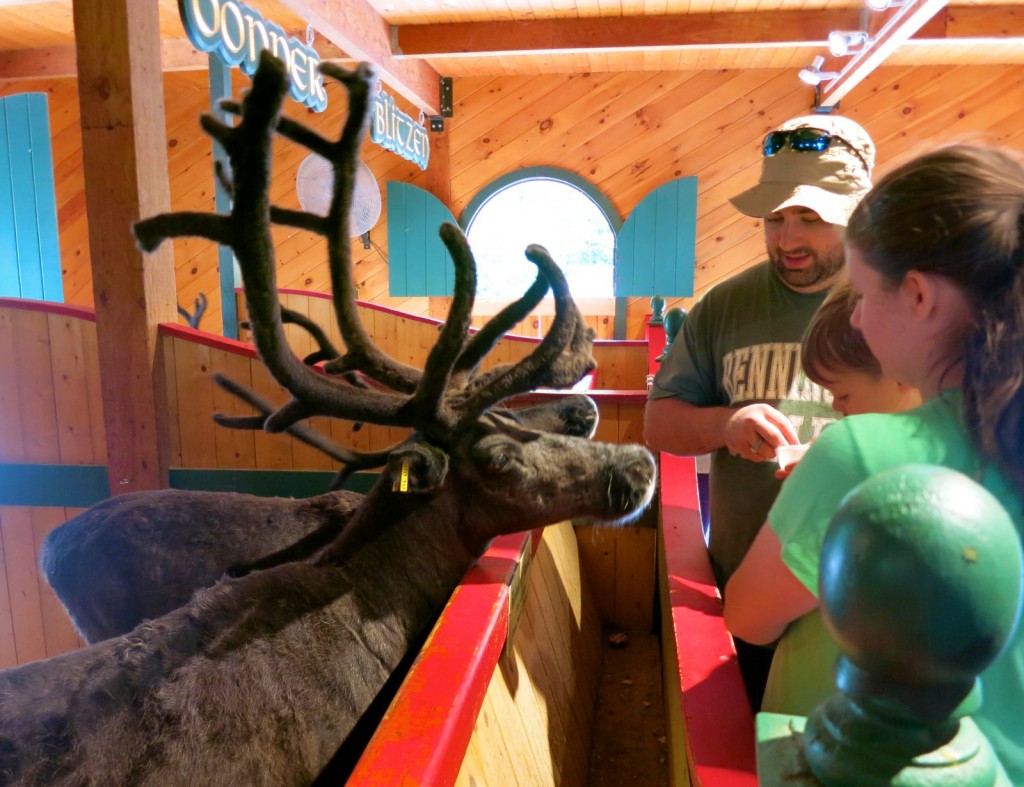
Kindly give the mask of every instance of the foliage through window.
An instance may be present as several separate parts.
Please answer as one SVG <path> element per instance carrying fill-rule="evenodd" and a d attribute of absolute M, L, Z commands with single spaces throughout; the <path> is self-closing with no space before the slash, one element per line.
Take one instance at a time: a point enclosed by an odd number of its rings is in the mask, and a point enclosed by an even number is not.
<path fill-rule="evenodd" d="M 524 256 L 525 247 L 533 243 L 543 245 L 563 270 L 575 299 L 612 298 L 616 229 L 610 204 L 599 204 L 600 193 L 584 181 L 551 173 L 551 168 L 544 168 L 544 175 L 525 170 L 497 183 L 495 188 L 482 194 L 467 208 L 468 220 L 467 235 L 478 266 L 478 298 L 506 301 L 516 298 L 528 288 L 536 276 L 536 268 Z"/>

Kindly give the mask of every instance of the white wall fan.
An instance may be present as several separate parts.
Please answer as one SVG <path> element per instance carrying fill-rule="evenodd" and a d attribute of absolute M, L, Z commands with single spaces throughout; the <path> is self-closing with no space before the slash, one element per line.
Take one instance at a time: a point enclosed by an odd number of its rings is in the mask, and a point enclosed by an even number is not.
<path fill-rule="evenodd" d="M 302 209 L 324 217 L 328 212 L 333 192 L 334 178 L 331 162 L 317 153 L 311 153 L 300 163 L 296 176 L 296 191 Z M 357 161 L 350 220 L 352 237 L 361 236 L 365 248 L 370 249 L 369 231 L 379 220 L 382 208 L 381 193 L 376 179 L 369 167 L 362 161 Z"/>

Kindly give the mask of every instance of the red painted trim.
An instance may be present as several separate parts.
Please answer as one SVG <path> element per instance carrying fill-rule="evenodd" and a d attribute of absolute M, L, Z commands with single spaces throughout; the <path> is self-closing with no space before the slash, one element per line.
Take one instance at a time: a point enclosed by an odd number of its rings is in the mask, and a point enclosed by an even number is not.
<path fill-rule="evenodd" d="M 689 761 L 695 787 L 756 787 L 756 747 L 753 715 L 747 699 L 732 640 L 725 626 L 721 601 L 708 558 L 702 532 L 694 458 L 661 454 L 661 500 L 664 549 L 667 568 L 672 632 L 662 632 L 674 640 L 685 723 Z"/>
<path fill-rule="evenodd" d="M 452 596 L 347 783 L 348 787 L 363 787 L 404 784 L 443 787 L 454 784 L 460 770 L 478 715 L 507 637 L 509 587 L 521 550 L 531 536 L 528 532 L 499 537 L 467 573 Z"/>
<path fill-rule="evenodd" d="M 210 333 L 205 331 L 174 323 L 160 323 L 159 328 L 159 334 L 176 338 L 254 359 L 258 359 L 258 353 L 252 344 Z"/>
<path fill-rule="evenodd" d="M 650 316 L 648 314 L 645 324 L 645 334 L 647 338 L 648 352 L 648 373 L 656 374 L 661 364 L 657 359 L 664 350 L 666 343 L 666 337 L 663 324 L 654 325 L 649 322 Z"/>
<path fill-rule="evenodd" d="M 8 308 L 49 313 L 57 315 L 73 317 L 95 322 L 95 313 L 93 309 L 85 307 L 56 302 L 10 297 L 0 297 L 0 308 Z"/>

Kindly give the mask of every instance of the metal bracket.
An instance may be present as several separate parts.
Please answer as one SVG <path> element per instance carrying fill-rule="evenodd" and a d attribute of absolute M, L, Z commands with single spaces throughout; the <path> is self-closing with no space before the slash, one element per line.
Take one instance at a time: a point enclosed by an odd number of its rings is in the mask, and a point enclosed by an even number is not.
<path fill-rule="evenodd" d="M 814 101 L 812 108 L 815 114 L 832 114 L 840 110 L 840 101 L 832 105 L 822 106 L 820 102 L 822 97 L 820 84 L 814 86 Z"/>
<path fill-rule="evenodd" d="M 439 77 L 439 100 L 442 117 L 453 117 L 453 96 L 452 77 L 442 77 Z"/>
<path fill-rule="evenodd" d="M 815 114 L 831 114 L 840 111 L 840 101 L 834 104 L 821 106 L 822 96 L 822 87 L 820 83 L 813 86 L 813 98 L 812 109 Z"/>
<path fill-rule="evenodd" d="M 444 117 L 440 115 L 429 116 L 429 130 L 432 132 L 444 132 Z"/>

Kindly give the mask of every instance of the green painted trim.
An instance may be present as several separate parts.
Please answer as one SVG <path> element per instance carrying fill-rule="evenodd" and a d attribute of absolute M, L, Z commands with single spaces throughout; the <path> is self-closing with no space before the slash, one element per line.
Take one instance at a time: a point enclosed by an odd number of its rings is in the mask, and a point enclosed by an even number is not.
<path fill-rule="evenodd" d="M 613 332 L 613 338 L 617 340 L 624 340 L 627 332 L 628 298 L 620 296 L 614 299 L 615 306 Z"/>
<path fill-rule="evenodd" d="M 220 291 L 222 318 L 222 331 L 226 338 L 239 339 L 237 305 L 234 292 L 236 285 L 242 282 L 232 247 L 218 244 L 218 263 L 220 275 Z M 221 99 L 230 99 L 232 95 L 232 83 L 231 68 L 211 53 L 209 57 L 209 87 L 212 117 L 229 126 L 234 126 L 234 118 L 220 107 Z M 216 163 L 220 163 L 230 172 L 229 157 L 221 144 L 213 137 L 213 171 L 215 210 L 222 215 L 231 211 L 232 199 L 221 182 L 215 175 Z"/>
<path fill-rule="evenodd" d="M 86 508 L 111 496 L 106 466 L 72 465 L 0 464 L 0 505 Z M 335 475 L 332 471 L 190 469 L 173 469 L 169 472 L 171 488 L 196 490 L 241 492 L 263 496 L 307 497 L 325 493 Z M 377 473 L 356 473 L 346 481 L 345 488 L 360 492 L 368 491 L 377 478 Z"/>
<path fill-rule="evenodd" d="M 103 466 L 74 465 L 0 464 L 0 505 L 11 506 L 88 507 L 110 496 L 107 468 Z"/>
<path fill-rule="evenodd" d="M 611 201 L 591 182 L 571 171 L 552 166 L 535 166 L 523 168 L 501 176 L 489 182 L 475 195 L 462 212 L 459 223 L 464 230 L 468 228 L 474 216 L 487 201 L 496 193 L 517 182 L 535 179 L 546 179 L 565 182 L 581 191 L 594 202 L 597 207 L 603 212 L 614 233 L 618 233 L 622 225 L 622 220 Z"/>

